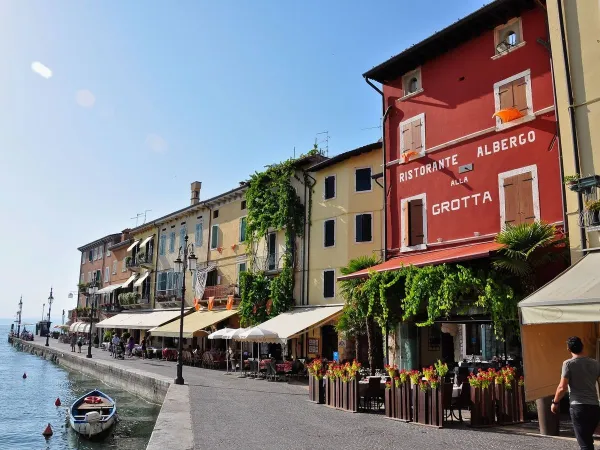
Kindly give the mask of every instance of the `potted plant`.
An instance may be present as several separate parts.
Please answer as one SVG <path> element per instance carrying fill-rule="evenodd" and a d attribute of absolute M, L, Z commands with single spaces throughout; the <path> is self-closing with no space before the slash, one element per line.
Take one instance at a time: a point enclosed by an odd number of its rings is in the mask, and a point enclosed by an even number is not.
<path fill-rule="evenodd" d="M 146 254 L 144 252 L 140 252 L 139 254 L 138 252 L 137 258 L 138 262 L 145 262 Z"/>
<path fill-rule="evenodd" d="M 589 200 L 585 202 L 585 207 L 589 214 L 590 219 L 589 226 L 593 226 L 600 225 L 600 200 Z"/>
<path fill-rule="evenodd" d="M 132 258 L 131 256 L 127 256 L 125 259 L 125 262 L 127 267 L 131 265 Z"/>
<path fill-rule="evenodd" d="M 311 363 L 307 365 L 309 376 L 309 400 L 315 403 L 320 404 L 324 403 L 325 397 L 325 391 L 323 383 L 323 365 L 322 360 L 318 359 L 314 359 Z"/>
<path fill-rule="evenodd" d="M 576 185 L 580 177 L 578 174 L 574 174 L 576 175 L 565 175 L 563 179 L 565 185 L 570 188 Z"/>

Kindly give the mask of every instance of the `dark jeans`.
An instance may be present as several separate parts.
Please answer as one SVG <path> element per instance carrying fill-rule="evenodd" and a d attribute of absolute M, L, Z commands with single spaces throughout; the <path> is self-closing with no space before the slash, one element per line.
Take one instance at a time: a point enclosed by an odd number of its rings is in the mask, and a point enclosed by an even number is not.
<path fill-rule="evenodd" d="M 600 420 L 600 406 L 596 405 L 579 405 L 578 404 L 570 406 L 570 413 L 576 437 L 581 450 L 594 450 L 593 434 Z"/>

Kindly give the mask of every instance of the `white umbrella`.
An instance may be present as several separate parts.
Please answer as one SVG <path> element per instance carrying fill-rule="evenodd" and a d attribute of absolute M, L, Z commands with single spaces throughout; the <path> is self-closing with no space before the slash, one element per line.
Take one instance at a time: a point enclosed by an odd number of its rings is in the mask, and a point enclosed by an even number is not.
<path fill-rule="evenodd" d="M 234 340 L 239 340 L 239 336 L 246 331 L 250 329 L 248 328 L 238 328 L 240 329 L 233 330 L 227 333 L 226 334 L 226 338 Z M 240 342 L 240 372 L 244 371 L 243 370 L 243 355 L 242 353 L 243 349 L 242 348 L 243 342 Z M 241 378 L 244 375 L 240 375 Z"/>
<path fill-rule="evenodd" d="M 224 328 L 211 333 L 208 337 L 208 339 L 226 339 L 226 348 L 227 346 L 227 340 L 230 339 L 226 336 L 230 333 L 236 331 L 235 329 L 229 328 Z M 229 373 L 229 352 L 227 348 L 226 349 L 227 353 L 226 354 L 226 361 L 227 373 Z"/>
<path fill-rule="evenodd" d="M 239 335 L 238 339 L 250 342 L 265 343 L 277 343 L 281 341 L 277 333 L 266 329 L 259 326 L 254 327 L 249 329 Z M 257 371 L 260 371 L 260 349 L 259 351 L 258 360 Z"/>

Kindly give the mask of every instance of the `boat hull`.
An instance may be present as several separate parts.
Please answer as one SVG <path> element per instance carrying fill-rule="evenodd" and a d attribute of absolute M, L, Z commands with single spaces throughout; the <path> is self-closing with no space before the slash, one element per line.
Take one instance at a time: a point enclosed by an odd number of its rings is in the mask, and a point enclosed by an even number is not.
<path fill-rule="evenodd" d="M 116 404 L 112 398 L 98 390 L 94 390 L 77 399 L 70 408 L 69 421 L 71 428 L 80 435 L 89 438 L 102 437 L 110 433 L 117 420 L 116 409 Z M 96 399 L 96 402 L 85 402 L 87 397 L 92 397 Z"/>
<path fill-rule="evenodd" d="M 113 416 L 105 421 L 91 423 L 79 421 L 74 420 L 72 416 L 70 418 L 70 424 L 74 431 L 83 436 L 89 438 L 94 438 L 103 437 L 109 434 L 112 428 L 116 422 L 116 418 L 117 417 Z"/>

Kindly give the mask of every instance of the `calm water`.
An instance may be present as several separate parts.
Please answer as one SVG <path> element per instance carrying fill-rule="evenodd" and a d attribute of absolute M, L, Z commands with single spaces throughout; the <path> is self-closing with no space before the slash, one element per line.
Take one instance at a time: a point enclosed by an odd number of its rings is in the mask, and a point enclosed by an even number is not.
<path fill-rule="evenodd" d="M 147 445 L 160 409 L 159 405 L 151 404 L 125 391 L 115 388 L 76 372 L 67 370 L 51 362 L 36 356 L 14 350 L 7 342 L 7 336 L 10 326 L 0 326 L 0 450 L 61 449 L 107 449 L 111 448 L 143 450 Z M 75 399 L 96 387 L 110 395 L 116 401 L 120 420 L 111 435 L 101 442 L 93 442 L 80 438 L 68 425 L 68 408 Z M 52 425 L 54 435 L 47 440 L 41 434 L 48 423 Z M 62 406 L 57 408 L 53 405 L 57 397 L 61 398 Z M 23 372 L 27 372 L 27 380 L 22 378 Z"/>

